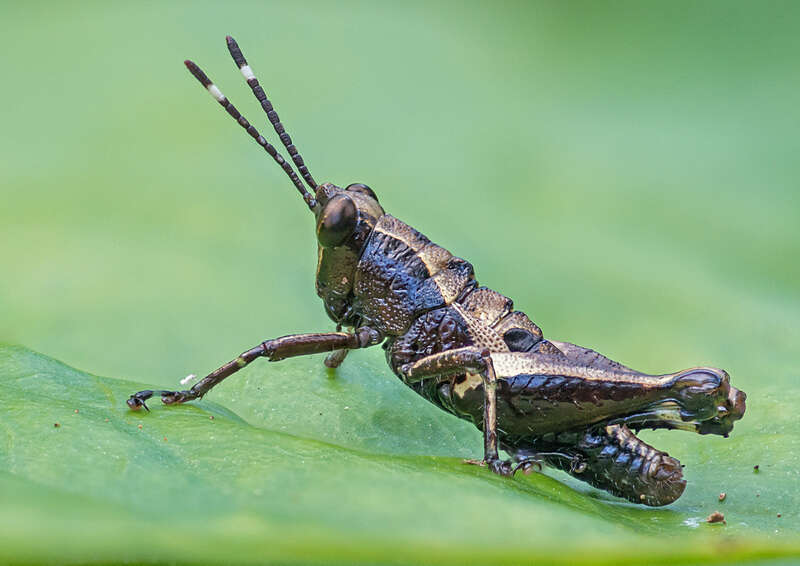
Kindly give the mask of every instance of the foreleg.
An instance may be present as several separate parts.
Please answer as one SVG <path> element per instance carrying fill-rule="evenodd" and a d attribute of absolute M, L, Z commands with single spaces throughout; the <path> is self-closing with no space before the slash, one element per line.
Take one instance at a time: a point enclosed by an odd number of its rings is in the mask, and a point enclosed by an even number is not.
<path fill-rule="evenodd" d="M 141 391 L 131 396 L 127 401 L 128 406 L 135 411 L 143 407 L 148 410 L 145 401 L 156 394 L 160 395 L 163 403 L 168 404 L 182 403 L 203 397 L 207 392 L 226 378 L 235 373 L 258 358 L 264 357 L 271 361 L 279 361 L 286 358 L 321 353 L 363 348 L 380 343 L 384 337 L 373 328 L 363 327 L 349 333 L 343 332 L 296 334 L 265 341 L 255 347 L 248 350 L 208 375 L 194 385 L 191 389 L 182 391 L 148 390 Z"/>

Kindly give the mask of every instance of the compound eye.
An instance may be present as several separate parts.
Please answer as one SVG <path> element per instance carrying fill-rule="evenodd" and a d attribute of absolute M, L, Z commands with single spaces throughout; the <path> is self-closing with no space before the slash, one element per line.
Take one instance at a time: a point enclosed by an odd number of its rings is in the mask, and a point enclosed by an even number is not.
<path fill-rule="evenodd" d="M 361 193 L 366 195 L 378 202 L 378 198 L 372 189 L 368 186 L 364 184 L 360 183 L 354 183 L 347 186 L 345 190 L 353 192 Z"/>
<path fill-rule="evenodd" d="M 343 243 L 355 230 L 358 218 L 357 208 L 350 198 L 340 194 L 331 199 L 322 210 L 317 226 L 317 237 L 320 244 L 324 247 L 334 247 Z"/>

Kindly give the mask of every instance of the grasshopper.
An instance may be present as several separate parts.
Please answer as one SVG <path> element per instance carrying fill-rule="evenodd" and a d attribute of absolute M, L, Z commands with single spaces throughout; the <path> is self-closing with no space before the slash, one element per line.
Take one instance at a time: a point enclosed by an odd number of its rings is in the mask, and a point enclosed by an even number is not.
<path fill-rule="evenodd" d="M 267 153 L 282 167 L 315 217 L 318 248 L 316 291 L 336 328 L 336 332 L 293 334 L 261 342 L 211 373 L 185 391 L 139 391 L 126 400 L 130 408 L 139 411 L 154 394 L 169 406 L 202 398 L 217 384 L 257 359 L 277 360 L 326 352 L 325 366 L 336 369 L 350 351 L 382 344 L 390 369 L 411 389 L 439 407 L 473 423 L 484 435 L 484 459 L 465 462 L 486 466 L 493 472 L 506 477 L 548 464 L 609 493 L 643 505 L 659 506 L 671 503 L 683 494 L 686 484 L 679 461 L 640 440 L 634 433 L 643 428 L 675 429 L 726 436 L 745 412 L 745 394 L 731 386 L 725 370 L 701 366 L 660 376 L 641 373 L 589 349 L 566 342 L 545 339 L 540 328 L 507 297 L 477 283 L 472 264 L 437 245 L 409 225 L 385 213 L 373 189 L 359 182 L 341 188 L 331 183 L 316 183 L 233 37 L 226 38 L 229 52 L 260 104 L 298 171 L 252 126 L 196 64 L 185 60 L 187 69 Z M 501 459 L 499 450 L 505 451 L 511 459 Z"/>

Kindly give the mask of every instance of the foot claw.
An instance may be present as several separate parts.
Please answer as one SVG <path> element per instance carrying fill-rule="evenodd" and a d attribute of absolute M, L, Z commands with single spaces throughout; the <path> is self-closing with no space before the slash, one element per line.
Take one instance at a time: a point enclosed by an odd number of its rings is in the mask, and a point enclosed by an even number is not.
<path fill-rule="evenodd" d="M 511 461 L 509 460 L 494 459 L 487 462 L 488 465 L 492 472 L 505 477 L 512 477 L 517 468 L 513 466 Z"/>
<path fill-rule="evenodd" d="M 489 469 L 496 474 L 511 478 L 518 470 L 522 470 L 526 475 L 531 473 L 533 467 L 537 465 L 539 472 L 543 469 L 540 461 L 530 459 L 520 462 L 516 465 L 513 465 L 512 461 L 497 459 L 488 461 L 484 460 L 464 459 L 462 463 L 483 467 L 488 465 Z"/>
<path fill-rule="evenodd" d="M 532 472 L 535 465 L 540 473 L 544 469 L 541 461 L 536 460 L 532 459 L 528 459 L 520 462 L 513 468 L 512 474 L 520 470 L 526 475 L 530 475 Z"/>
<path fill-rule="evenodd" d="M 127 400 L 127 404 L 131 410 L 137 411 L 144 407 L 149 412 L 150 410 L 144 402 L 156 394 L 161 396 L 162 403 L 169 405 L 182 403 L 203 397 L 190 390 L 179 391 L 145 390 L 134 394 Z"/>
<path fill-rule="evenodd" d="M 130 396 L 126 402 L 130 409 L 134 411 L 138 411 L 142 408 L 149 412 L 150 410 L 147 406 L 145 402 L 148 399 L 155 393 L 151 390 L 144 390 Z"/>
<path fill-rule="evenodd" d="M 582 458 L 576 456 L 570 463 L 570 473 L 577 474 L 582 474 L 588 468 L 588 463 Z"/>

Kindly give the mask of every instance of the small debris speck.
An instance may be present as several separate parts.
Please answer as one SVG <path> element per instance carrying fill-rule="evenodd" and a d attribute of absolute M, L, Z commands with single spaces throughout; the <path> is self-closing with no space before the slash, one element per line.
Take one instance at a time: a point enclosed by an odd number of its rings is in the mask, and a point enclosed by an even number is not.
<path fill-rule="evenodd" d="M 76 413 L 79 413 L 79 410 L 77 409 L 75 409 L 74 412 L 74 413 L 78 414 Z"/>
<path fill-rule="evenodd" d="M 184 378 L 180 380 L 180 385 L 185 385 L 192 381 L 197 376 L 194 374 L 189 374 Z"/>
<path fill-rule="evenodd" d="M 718 498 L 720 502 L 724 501 L 726 498 L 726 494 L 727 493 L 724 492 L 720 493 Z"/>
<path fill-rule="evenodd" d="M 138 429 L 142 429 L 143 428 L 142 424 L 139 424 L 138 427 Z"/>
<path fill-rule="evenodd" d="M 755 465 L 753 468 L 754 472 L 759 472 L 760 467 L 759 465 Z"/>
<path fill-rule="evenodd" d="M 349 410 L 350 408 L 349 406 L 345 406 L 344 409 L 345 410 Z"/>
<path fill-rule="evenodd" d="M 60 423 L 56 422 L 54 424 L 54 428 L 59 428 L 61 426 Z"/>
<path fill-rule="evenodd" d="M 715 511 L 706 518 L 706 523 L 718 523 L 727 524 L 725 520 L 725 516 L 721 513 L 717 511 Z"/>
<path fill-rule="evenodd" d="M 756 493 L 756 497 L 760 497 L 760 493 Z"/>

